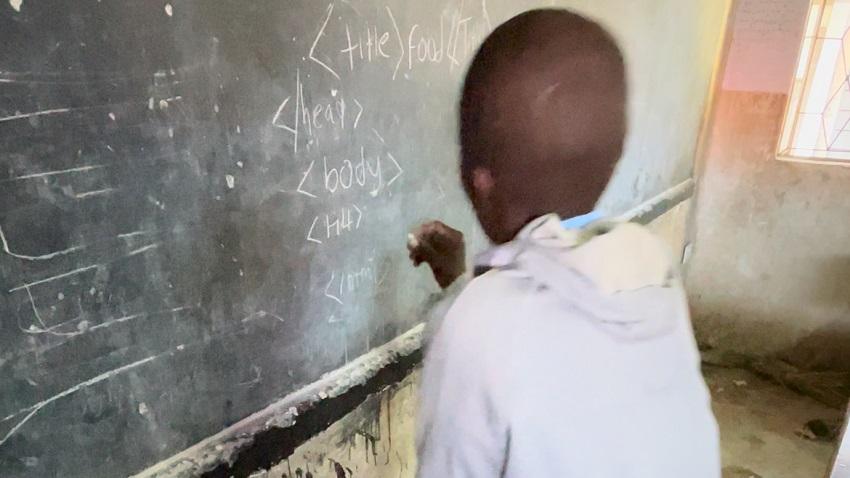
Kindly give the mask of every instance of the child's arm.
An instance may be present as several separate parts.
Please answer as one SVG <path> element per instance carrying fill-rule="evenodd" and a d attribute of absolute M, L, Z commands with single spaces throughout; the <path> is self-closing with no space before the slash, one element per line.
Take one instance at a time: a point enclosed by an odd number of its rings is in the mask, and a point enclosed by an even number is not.
<path fill-rule="evenodd" d="M 426 351 L 440 325 L 457 298 L 472 278 L 472 274 L 468 273 L 464 273 L 453 281 L 451 285 L 430 296 L 424 305 L 422 312 L 419 316 L 424 317 L 426 324 L 423 339 L 424 347 Z"/>
<path fill-rule="evenodd" d="M 438 221 L 432 221 L 421 225 L 408 235 L 407 246 L 411 260 L 417 267 L 425 262 L 429 265 L 436 280 L 441 287 L 441 291 L 432 295 L 426 303 L 421 315 L 426 321 L 424 340 L 426 348 L 452 304 L 471 278 L 471 274 L 467 273 L 464 238 L 462 233 Z"/>
<path fill-rule="evenodd" d="M 480 321 L 471 324 L 458 318 L 469 313 L 462 298 L 448 314 L 428 350 L 421 383 L 417 442 L 418 478 L 495 478 L 502 476 L 509 451 L 508 425 L 505 414 L 506 397 L 498 392 L 503 384 L 495 383 L 497 377 L 489 347 L 480 347 L 481 335 L 475 332 Z"/>

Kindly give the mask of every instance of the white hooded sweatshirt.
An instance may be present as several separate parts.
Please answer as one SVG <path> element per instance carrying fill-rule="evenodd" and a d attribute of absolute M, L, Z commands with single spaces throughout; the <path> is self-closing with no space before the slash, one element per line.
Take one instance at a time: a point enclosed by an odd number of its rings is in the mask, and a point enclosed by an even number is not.
<path fill-rule="evenodd" d="M 700 369 L 700 361 L 677 268 L 663 243 L 640 225 L 596 223 L 583 230 L 564 230 L 555 215 L 531 222 L 512 242 L 492 249 L 479 258 L 479 265 L 492 269 L 467 284 L 435 331 L 426 355 L 421 394 L 418 443 L 419 478 L 720 478 L 718 431 Z"/>

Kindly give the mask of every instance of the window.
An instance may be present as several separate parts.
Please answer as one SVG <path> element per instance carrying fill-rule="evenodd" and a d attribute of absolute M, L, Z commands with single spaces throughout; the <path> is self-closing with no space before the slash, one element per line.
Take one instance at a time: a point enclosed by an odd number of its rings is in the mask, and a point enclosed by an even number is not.
<path fill-rule="evenodd" d="M 812 0 L 797 67 L 780 139 L 778 154 L 780 159 L 800 161 L 836 163 L 850 165 L 850 0 Z"/>

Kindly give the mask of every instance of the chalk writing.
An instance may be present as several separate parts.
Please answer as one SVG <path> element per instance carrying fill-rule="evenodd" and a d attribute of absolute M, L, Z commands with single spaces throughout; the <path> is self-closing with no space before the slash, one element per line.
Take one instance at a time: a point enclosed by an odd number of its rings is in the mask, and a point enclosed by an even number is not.
<path fill-rule="evenodd" d="M 61 404 L 62 419 L 77 419 L 60 400 L 72 401 L 74 395 L 129 393 L 139 389 L 154 398 L 173 382 L 138 380 L 127 386 L 105 388 L 109 380 L 137 373 L 195 344 L 205 352 L 215 345 L 210 339 L 252 327 L 293 321 L 293 341 L 306 342 L 312 332 L 297 323 L 310 298 L 320 320 L 356 323 L 355 335 L 343 334 L 343 341 L 363 334 L 365 310 L 385 306 L 375 298 L 389 272 L 388 263 L 399 260 L 390 244 L 398 217 L 424 192 L 420 181 L 405 202 L 387 200 L 408 186 L 405 173 L 412 150 L 436 157 L 453 148 L 442 128 L 415 131 L 406 124 L 424 85 L 391 83 L 399 74 L 420 73 L 442 89 L 457 84 L 432 73 L 457 72 L 490 25 L 484 3 L 400 12 L 381 4 L 353 17 L 353 3 L 328 0 L 298 10 L 316 9 L 307 27 L 298 26 L 298 62 L 290 64 L 292 50 L 274 52 L 283 33 L 289 49 L 289 32 L 218 42 L 216 26 L 195 43 L 211 54 L 198 59 L 196 78 L 163 70 L 137 78 L 121 72 L 51 72 L 46 81 L 9 78 L 10 72 L 0 72 L 0 83 L 70 84 L 84 86 L 79 93 L 68 90 L 69 104 L 41 104 L 44 99 L 23 87 L 28 100 L 0 115 L 0 125 L 48 129 L 52 121 L 86 133 L 70 142 L 77 151 L 54 151 L 40 143 L 13 153 L 15 165 L 0 182 L 15 189 L 12 200 L 26 199 L 0 230 L 0 259 L 13 267 L 7 286 L 11 331 L 19 341 L 0 360 L 21 368 L 20 378 L 36 387 L 33 400 L 18 403 L 0 417 L 0 450 L 44 413 Z M 66 378 L 59 369 L 26 368 L 25 357 L 61 346 L 67 356 L 94 345 L 90 366 L 74 367 Z M 114 97 L 130 86 L 134 96 L 119 104 L 77 105 L 89 98 L 90 79 L 116 88 Z M 260 59 L 249 53 L 236 70 L 218 60 L 230 55 L 234 41 L 249 46 L 267 40 Z M 11 218 L 36 212 L 42 213 L 32 232 L 46 237 L 29 246 Z M 231 383 L 249 387 L 266 380 L 265 360 L 252 364 L 247 354 L 244 375 Z M 287 76 L 261 111 L 251 107 L 269 93 L 267 73 L 287 70 Z M 148 400 L 126 409 L 152 420 L 158 405 Z M 206 288 L 196 287 L 201 278 L 226 294 L 208 303 Z M 441 103 L 428 102 L 421 120 L 439 119 Z M 198 325 L 189 321 L 192 307 L 205 308 Z M 174 2 L 165 5 L 165 20 L 181 10 Z M 266 201 L 279 182 L 287 195 Z M 275 164 L 281 148 L 291 164 Z M 182 161 L 160 161 L 165 151 Z M 43 433 L 42 423 L 24 442 Z M 264 310 L 245 306 L 252 301 L 263 304 Z M 104 359 L 114 344 L 123 348 Z M 203 355 L 197 352 L 180 359 L 188 361 Z M 288 362 L 292 355 L 282 354 L 273 358 Z M 167 343 L 170 351 L 152 349 Z M 204 336 L 196 343 L 182 339 Z M 366 228 L 386 228 L 366 234 Z M 287 251 L 270 251 L 276 244 Z"/>
<path fill-rule="evenodd" d="M 355 63 L 355 58 L 370 63 L 381 58 L 389 59 L 392 56 L 387 52 L 390 35 L 390 31 L 382 31 L 379 36 L 378 26 L 366 24 L 364 27 L 365 32 L 356 32 L 353 41 L 351 29 L 347 23 L 345 27 L 347 43 L 347 47 L 340 51 L 344 54 L 348 54 L 350 71 L 354 71 Z"/>
<path fill-rule="evenodd" d="M 355 98 L 351 98 L 352 104 L 348 103 L 338 90 L 331 90 L 331 99 L 313 104 L 306 102 L 304 91 L 304 85 L 301 78 L 300 70 L 296 70 L 295 100 L 291 95 L 284 99 L 277 109 L 271 124 L 292 134 L 293 144 L 293 153 L 297 155 L 302 132 L 306 132 L 307 137 L 316 140 L 318 131 L 324 128 L 341 130 L 356 129 L 364 112 L 362 104 Z"/>
<path fill-rule="evenodd" d="M 297 188 L 297 192 L 312 198 L 316 198 L 317 196 L 310 192 L 303 189 L 305 181 L 309 178 L 312 171 L 315 163 L 316 162 L 312 160 L 307 170 L 304 172 Z"/>
<path fill-rule="evenodd" d="M 330 239 L 342 236 L 349 232 L 359 230 L 363 219 L 363 210 L 355 204 L 336 209 L 332 212 L 322 214 L 315 217 L 312 221 L 306 237 L 308 242 L 321 244 Z"/>
<path fill-rule="evenodd" d="M 310 59 L 321 66 L 339 80 L 340 78 L 336 71 L 325 63 L 315 57 L 315 51 L 318 44 L 324 33 L 333 12 L 334 5 L 332 2 L 327 8 L 326 15 L 310 49 L 309 56 Z"/>
<path fill-rule="evenodd" d="M 171 353 L 158 355 L 148 357 L 103 373 L 67 389 L 51 397 L 30 406 L 22 409 L 17 412 L 0 419 L 0 423 L 5 422 L 23 414 L 27 414 L 13 426 L 0 441 L 0 447 L 36 414 L 46 406 L 60 399 L 101 382 L 151 362 L 165 355 L 171 355 Z"/>
<path fill-rule="evenodd" d="M 341 62 L 347 63 L 349 72 L 355 71 L 359 65 L 386 62 L 392 69 L 392 80 L 396 79 L 403 64 L 409 72 L 418 64 L 439 64 L 447 61 L 450 71 L 461 65 L 462 61 L 470 56 L 483 38 L 492 28 L 485 1 L 481 1 L 479 15 L 465 15 L 463 2 L 453 11 L 441 12 L 439 18 L 434 20 L 434 27 L 429 27 L 421 23 L 416 23 L 406 28 L 399 25 L 391 8 L 385 7 L 386 18 L 379 18 L 372 22 L 364 20 L 357 26 L 339 17 L 338 24 L 330 24 L 334 6 L 329 4 L 323 20 L 309 51 L 309 58 L 340 80 L 339 74 L 330 55 L 321 55 L 321 61 L 315 55 L 331 47 L 319 44 L 331 27 L 345 32 L 344 41 L 337 49 L 338 55 L 342 57 Z M 389 26 L 380 26 L 381 20 L 389 20 Z"/>
<path fill-rule="evenodd" d="M 50 177 L 48 176 L 62 175 L 80 172 L 86 172 L 106 167 L 107 166 L 98 164 L 94 165 L 90 165 L 60 170 L 56 170 L 37 173 L 31 173 L 15 177 L 13 180 L 21 180 Z"/>
<path fill-rule="evenodd" d="M 365 289 L 374 291 L 381 285 L 387 273 L 379 274 L 373 257 L 369 256 L 366 260 L 364 265 L 354 267 L 349 269 L 332 271 L 324 290 L 324 295 L 326 299 L 341 305 L 345 305 L 347 300 L 361 294 Z"/>
<path fill-rule="evenodd" d="M 50 260 L 51 259 L 78 251 L 84 248 L 84 246 L 77 246 L 41 255 L 29 255 L 16 253 L 11 250 L 8 242 L 1 226 L 0 229 L 0 245 L 2 245 L 2 250 L 7 254 L 18 259 L 30 261 Z"/>
<path fill-rule="evenodd" d="M 312 161 L 302 174 L 297 188 L 297 192 L 311 198 L 318 198 L 317 190 L 323 189 L 326 194 L 330 196 L 349 190 L 366 190 L 371 197 L 376 197 L 394 183 L 404 174 L 404 170 L 391 152 L 376 153 L 370 157 L 367 154 L 365 147 L 361 147 L 359 157 L 353 160 L 347 158 L 335 160 L 326 156 L 322 158 L 322 171 L 317 173 L 316 160 Z M 316 181 L 320 181 L 321 186 L 316 187 Z"/>
<path fill-rule="evenodd" d="M 9 293 L 21 290 L 28 289 L 34 286 L 39 285 L 57 280 L 62 279 L 85 272 L 100 268 L 102 266 L 98 264 L 87 266 L 75 269 L 71 271 L 41 279 L 33 282 L 28 283 L 9 289 Z"/>
<path fill-rule="evenodd" d="M 339 190 L 347 190 L 353 187 L 366 187 L 368 183 L 373 185 L 369 193 L 375 196 L 379 193 L 383 185 L 383 178 L 380 155 L 374 158 L 374 169 L 372 163 L 366 161 L 365 148 L 361 148 L 360 160 L 353 162 L 347 159 L 342 159 L 338 166 L 329 166 L 327 157 L 323 157 L 323 182 L 325 190 L 331 194 L 335 194 Z"/>

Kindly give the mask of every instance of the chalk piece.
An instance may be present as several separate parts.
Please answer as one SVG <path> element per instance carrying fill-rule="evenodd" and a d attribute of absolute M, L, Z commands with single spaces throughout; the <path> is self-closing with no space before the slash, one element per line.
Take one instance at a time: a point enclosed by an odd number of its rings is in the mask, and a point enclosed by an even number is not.
<path fill-rule="evenodd" d="M 407 243 L 409 248 L 413 249 L 419 247 L 419 242 L 415 235 L 411 233 L 408 233 L 408 239 Z"/>

